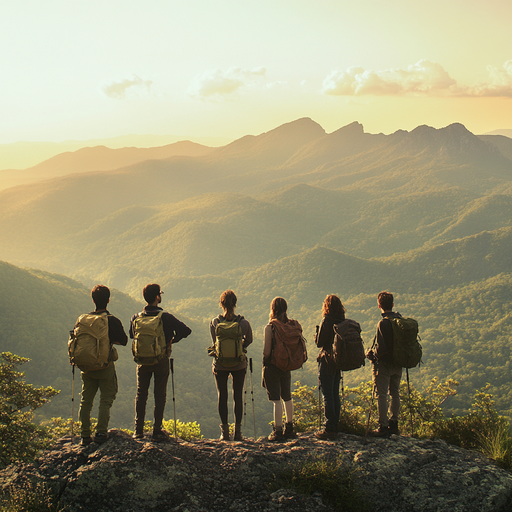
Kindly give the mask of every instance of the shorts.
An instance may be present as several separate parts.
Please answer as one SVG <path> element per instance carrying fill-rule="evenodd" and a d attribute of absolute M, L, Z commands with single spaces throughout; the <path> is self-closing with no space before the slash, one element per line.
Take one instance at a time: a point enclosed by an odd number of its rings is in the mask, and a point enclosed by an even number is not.
<path fill-rule="evenodd" d="M 285 403 L 291 400 L 291 371 L 284 371 L 271 364 L 263 367 L 263 380 L 262 384 L 266 388 L 269 401 L 279 401 L 281 398 Z"/>

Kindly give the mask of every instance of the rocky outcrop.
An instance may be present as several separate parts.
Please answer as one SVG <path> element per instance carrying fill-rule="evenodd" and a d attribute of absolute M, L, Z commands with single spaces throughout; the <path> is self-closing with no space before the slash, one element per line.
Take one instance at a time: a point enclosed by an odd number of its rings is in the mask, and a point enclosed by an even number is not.
<path fill-rule="evenodd" d="M 337 441 L 320 441 L 310 434 L 301 434 L 298 439 L 282 444 L 272 444 L 264 441 L 222 442 L 207 440 L 192 442 L 151 443 L 148 439 L 136 441 L 122 431 L 111 431 L 109 441 L 102 445 L 93 444 L 84 448 L 64 438 L 34 463 L 10 467 L 0 472 L 0 486 L 5 489 L 12 485 L 18 486 L 27 481 L 44 482 L 60 495 L 61 503 L 68 511 L 125 512 L 146 510 L 163 511 L 331 511 L 319 492 L 306 497 L 290 489 L 275 489 L 275 475 L 292 466 L 320 459 L 334 460 L 341 457 L 346 465 L 354 470 L 353 479 L 370 511 L 425 511 L 504 512 L 512 510 L 512 475 L 477 453 L 457 448 L 438 440 L 423 440 L 394 436 L 389 439 L 369 439 L 367 443 L 359 436 L 340 435 Z"/>

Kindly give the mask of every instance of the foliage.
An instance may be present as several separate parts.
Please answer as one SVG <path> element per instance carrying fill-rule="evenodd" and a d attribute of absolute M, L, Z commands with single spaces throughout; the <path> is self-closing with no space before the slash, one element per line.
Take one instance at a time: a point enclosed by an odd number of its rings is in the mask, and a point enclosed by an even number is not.
<path fill-rule="evenodd" d="M 176 421 L 176 431 L 178 437 L 187 441 L 190 441 L 202 439 L 201 430 L 200 425 L 196 422 L 183 422 L 178 419 Z M 163 426 L 172 437 L 174 435 L 174 431 L 175 423 L 173 419 L 171 420 L 163 420 Z"/>
<path fill-rule="evenodd" d="M 421 438 L 440 438 L 452 444 L 468 449 L 478 450 L 507 469 L 512 468 L 512 434 L 508 420 L 496 411 L 494 398 L 489 392 L 490 384 L 475 392 L 472 405 L 465 416 L 446 417 L 442 406 L 447 399 L 456 395 L 459 383 L 451 379 L 441 383 L 438 378 L 434 378 L 422 393 L 410 385 L 410 393 L 406 382 L 401 381 L 401 407 L 399 419 L 400 434 Z M 353 388 L 347 387 L 343 389 L 339 425 L 339 431 L 346 433 L 365 435 L 367 430 L 377 429 L 377 405 L 376 397 L 372 398 L 373 385 L 370 381 Z M 297 431 L 311 431 L 318 427 L 319 414 L 318 410 L 317 387 L 309 387 L 296 382 L 296 388 L 292 393 L 294 401 L 298 401 L 300 414 L 296 417 Z"/>
<path fill-rule="evenodd" d="M 58 503 L 58 499 L 46 486 L 41 483 L 32 484 L 27 482 L 24 486 L 11 486 L 5 489 L 0 495 L 0 512 L 64 512 L 65 508 L 61 507 Z"/>
<path fill-rule="evenodd" d="M 296 465 L 291 465 L 273 476 L 274 480 L 269 485 L 269 489 L 273 491 L 282 488 L 291 488 L 304 495 L 309 495 L 320 493 L 324 502 L 337 510 L 348 512 L 362 512 L 370 509 L 369 504 L 365 502 L 363 494 L 357 488 L 355 480 L 355 471 L 339 457 L 331 461 L 324 458 L 309 460 Z"/>
<path fill-rule="evenodd" d="M 311 431 L 320 425 L 322 411 L 320 405 L 318 387 L 309 387 L 306 385 L 301 385 L 300 380 L 295 383 L 295 388 L 292 392 L 292 397 L 294 408 L 294 421 L 296 432 L 302 432 Z"/>
<path fill-rule="evenodd" d="M 176 421 L 176 432 L 178 437 L 184 440 L 189 441 L 199 440 L 203 438 L 200 425 L 196 422 L 183 422 L 178 419 Z M 164 429 L 168 432 L 172 438 L 174 435 L 174 426 L 175 422 L 172 418 L 171 420 L 163 420 L 162 425 Z M 153 426 L 151 421 L 145 420 L 143 431 L 146 433 L 152 432 Z M 121 429 L 131 435 L 132 435 L 134 431 L 127 429 Z"/>
<path fill-rule="evenodd" d="M 0 467 L 5 466 L 17 460 L 31 460 L 42 449 L 46 447 L 52 438 L 51 434 L 45 427 L 39 426 L 32 422 L 33 418 L 33 411 L 46 403 L 59 392 L 51 387 L 35 387 L 20 380 L 25 374 L 16 370 L 17 366 L 27 363 L 28 359 L 14 355 L 8 352 L 1 352 L 0 357 L 0 444 L 1 448 L 0 457 Z"/>

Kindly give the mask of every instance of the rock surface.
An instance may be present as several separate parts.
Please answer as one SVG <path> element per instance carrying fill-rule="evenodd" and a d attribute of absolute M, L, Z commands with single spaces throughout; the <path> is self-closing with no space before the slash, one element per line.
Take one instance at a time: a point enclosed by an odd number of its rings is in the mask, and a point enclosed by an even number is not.
<path fill-rule="evenodd" d="M 369 439 L 366 445 L 359 436 L 340 435 L 337 441 L 319 441 L 311 434 L 301 434 L 299 439 L 276 445 L 265 441 L 222 442 L 209 440 L 191 442 L 152 443 L 148 438 L 137 442 L 124 432 L 113 430 L 107 443 L 82 447 L 64 438 L 32 464 L 14 465 L 0 472 L 0 486 L 5 489 L 12 485 L 18 486 L 27 481 L 44 482 L 60 495 L 61 503 L 68 511 L 127 512 L 146 510 L 163 511 L 328 511 L 334 510 L 324 502 L 320 493 L 304 496 L 290 489 L 269 490 L 268 485 L 280 471 L 292 465 L 321 458 L 335 460 L 341 456 L 346 465 L 355 469 L 354 481 L 372 511 L 422 511 L 507 512 L 512 510 L 512 475 L 477 453 L 457 448 L 438 440 L 421 440 L 396 436 L 386 439 Z"/>

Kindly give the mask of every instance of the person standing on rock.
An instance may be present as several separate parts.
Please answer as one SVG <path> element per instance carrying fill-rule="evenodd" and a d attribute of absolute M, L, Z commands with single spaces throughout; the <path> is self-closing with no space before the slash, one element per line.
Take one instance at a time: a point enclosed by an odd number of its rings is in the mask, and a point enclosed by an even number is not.
<path fill-rule="evenodd" d="M 325 299 L 322 306 L 322 320 L 315 341 L 316 344 L 321 350 L 317 358 L 318 366 L 318 377 L 323 399 L 325 421 L 323 430 L 315 433 L 316 437 L 323 440 L 332 440 L 336 439 L 341 405 L 339 390 L 341 378 L 341 370 L 337 369 L 333 357 L 333 344 L 335 336 L 334 326 L 345 320 L 345 308 L 341 301 L 337 295 L 328 295 Z"/>
<path fill-rule="evenodd" d="M 147 304 L 141 313 L 133 315 L 130 322 L 130 336 L 133 340 L 132 350 L 137 367 L 137 389 L 135 401 L 135 426 L 134 439 L 142 439 L 144 435 L 144 426 L 147 401 L 151 379 L 154 374 L 154 419 L 152 437 L 152 441 L 169 441 L 169 435 L 162 427 L 170 368 L 169 361 L 172 345 L 189 336 L 192 330 L 172 315 L 159 307 L 162 299 L 163 292 L 158 284 L 153 283 L 146 286 L 143 290 L 143 296 Z"/>
<path fill-rule="evenodd" d="M 237 303 L 236 294 L 231 290 L 226 290 L 221 294 L 219 303 L 224 313 L 212 319 L 210 323 L 210 333 L 214 345 L 208 350 L 214 358 L 212 365 L 212 372 L 215 379 L 218 395 L 218 411 L 221 422 L 221 433 L 220 440 L 229 442 L 230 438 L 228 419 L 228 379 L 231 374 L 233 392 L 235 424 L 234 435 L 234 441 L 242 441 L 241 425 L 243 414 L 243 393 L 247 367 L 246 349 L 253 342 L 253 335 L 251 325 L 243 316 L 234 314 Z"/>
<path fill-rule="evenodd" d="M 269 322 L 264 329 L 263 370 L 262 375 L 262 385 L 267 391 L 268 400 L 273 403 L 273 412 L 274 418 L 273 431 L 267 439 L 272 442 L 280 442 L 297 437 L 293 423 L 293 403 L 291 395 L 291 370 L 300 368 L 307 358 L 307 354 L 301 326 L 296 320 L 289 319 L 287 315 L 287 301 L 281 297 L 277 297 L 272 300 L 270 309 Z M 286 422 L 283 432 L 283 401 L 285 412 Z M 287 357 L 291 353 L 293 357 Z"/>
<path fill-rule="evenodd" d="M 400 407 L 400 384 L 402 373 L 402 367 L 393 364 L 393 353 L 394 337 L 392 324 L 389 318 L 400 317 L 399 313 L 393 312 L 394 300 L 392 293 L 384 291 L 378 294 L 378 307 L 381 312 L 382 318 L 379 322 L 373 346 L 366 355 L 373 365 L 372 369 L 374 390 L 377 395 L 378 418 L 379 428 L 369 433 L 375 437 L 386 437 L 399 433 L 398 422 Z M 391 398 L 389 409 L 390 416 L 388 420 L 388 391 Z"/>
<path fill-rule="evenodd" d="M 74 345 L 70 350 L 71 361 L 81 369 L 82 387 L 79 415 L 79 420 L 81 424 L 81 444 L 86 446 L 94 442 L 103 443 L 108 440 L 108 425 L 110 417 L 110 410 L 117 394 L 118 384 L 114 360 L 117 360 L 117 351 L 111 346 L 114 344 L 126 346 L 128 339 L 120 320 L 107 310 L 107 306 L 110 301 L 110 291 L 108 287 L 101 285 L 96 285 L 91 292 L 92 299 L 95 305 L 95 311 L 80 316 L 75 326 L 70 343 Z M 100 398 L 97 427 L 94 438 L 91 437 L 91 412 L 96 394 L 99 388 Z M 94 359 L 97 357 L 99 345 L 100 359 L 105 352 L 104 361 L 92 362 L 101 369 L 94 369 L 87 360 L 88 346 L 92 348 Z M 85 365 L 80 364 L 80 358 L 84 358 Z"/>

